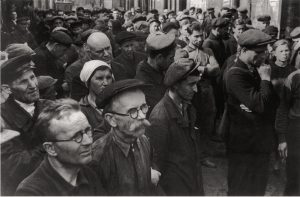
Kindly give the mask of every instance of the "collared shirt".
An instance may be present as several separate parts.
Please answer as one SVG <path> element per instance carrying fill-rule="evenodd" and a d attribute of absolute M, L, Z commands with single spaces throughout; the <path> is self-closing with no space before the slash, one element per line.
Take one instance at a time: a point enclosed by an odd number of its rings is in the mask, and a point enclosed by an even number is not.
<path fill-rule="evenodd" d="M 30 104 L 24 103 L 15 99 L 16 102 L 32 116 L 33 116 L 35 108 L 35 104 L 33 103 Z"/>
<path fill-rule="evenodd" d="M 108 134 L 95 141 L 93 145 L 93 161 L 91 165 L 95 171 L 97 171 L 101 176 L 103 184 L 109 195 L 151 195 L 151 176 L 150 153 L 150 144 L 146 136 L 142 136 L 137 139 L 135 143 L 129 144 L 124 141 L 114 133 L 116 131 L 112 130 Z"/>
<path fill-rule="evenodd" d="M 74 195 L 85 196 L 102 195 L 106 195 L 102 187 L 100 180 L 97 176 L 92 170 L 87 167 L 82 167 L 78 173 L 77 180 L 77 184 L 78 185 L 74 186 L 67 182 L 51 165 L 47 157 L 46 156 L 44 160 L 41 164 L 32 174 L 21 182 L 17 189 L 16 194 L 17 195 L 45 196 L 69 196 Z"/>

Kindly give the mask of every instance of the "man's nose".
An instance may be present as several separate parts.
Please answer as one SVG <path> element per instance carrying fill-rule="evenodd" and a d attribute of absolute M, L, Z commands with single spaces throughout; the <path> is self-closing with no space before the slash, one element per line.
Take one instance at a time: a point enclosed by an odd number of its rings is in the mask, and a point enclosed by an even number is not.
<path fill-rule="evenodd" d="M 91 145 L 93 142 L 93 137 L 89 137 L 86 133 L 85 134 L 84 133 L 82 137 L 83 137 L 81 144 L 82 143 L 84 145 Z"/>

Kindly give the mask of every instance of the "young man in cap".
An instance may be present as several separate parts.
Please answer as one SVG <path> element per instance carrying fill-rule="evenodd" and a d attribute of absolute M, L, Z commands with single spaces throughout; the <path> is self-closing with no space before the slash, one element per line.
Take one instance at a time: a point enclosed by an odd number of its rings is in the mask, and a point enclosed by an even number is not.
<path fill-rule="evenodd" d="M 136 47 L 138 44 L 136 40 L 137 36 L 133 33 L 131 32 L 123 31 L 119 33 L 118 33 L 116 37 L 116 41 L 119 45 L 121 49 L 121 54 L 114 59 L 113 58 L 112 65 L 112 69 L 116 80 L 131 79 L 135 77 L 136 73 L 137 66 L 141 61 L 146 59 L 147 57 L 145 53 L 136 50 Z"/>
<path fill-rule="evenodd" d="M 54 16 L 52 19 L 52 29 L 55 29 L 57 27 L 63 27 L 64 25 L 64 20 L 63 16 Z"/>
<path fill-rule="evenodd" d="M 11 33 L 10 38 L 10 43 L 27 43 L 30 48 L 34 49 L 38 47 L 38 45 L 33 35 L 29 30 L 30 21 L 29 17 L 24 16 L 17 18 L 17 25 L 14 31 Z"/>
<path fill-rule="evenodd" d="M 64 70 L 67 64 L 67 62 L 62 62 L 59 60 L 64 60 L 63 56 L 64 56 L 68 49 L 71 45 L 73 41 L 72 40 L 70 36 L 62 31 L 56 31 L 51 33 L 51 36 L 49 41 L 44 45 L 42 45 L 35 50 L 36 56 L 35 54 L 34 61 L 37 67 L 36 72 L 37 76 L 42 75 L 48 75 L 59 80 L 56 84 L 56 88 L 59 97 L 63 95 L 63 90 L 62 85 L 64 77 Z"/>
<path fill-rule="evenodd" d="M 251 20 L 248 16 L 248 14 L 247 16 L 248 11 L 246 7 L 240 7 L 237 9 L 238 13 L 238 19 L 243 21 L 244 23 L 248 25 L 252 25 L 252 21 Z"/>
<path fill-rule="evenodd" d="M 300 155 L 299 151 L 300 139 L 300 120 L 299 122 L 300 113 L 299 108 L 300 110 L 300 71 L 299 69 L 289 75 L 286 80 L 284 85 L 282 97 L 277 113 L 276 118 L 276 122 L 275 126 L 280 144 L 279 144 L 278 148 L 280 156 L 284 159 L 286 159 L 286 176 L 287 180 L 285 188 L 284 195 L 293 196 L 300 196 Z"/>
<path fill-rule="evenodd" d="M 270 65 L 263 64 L 267 57 L 265 52 L 267 49 L 267 44 L 273 41 L 270 36 L 258 30 L 251 29 L 246 31 L 239 36 L 238 43 L 241 47 L 241 51 L 237 61 L 226 73 L 226 88 L 229 123 L 229 132 L 226 139 L 228 158 L 228 195 L 264 195 L 267 184 L 270 158 L 270 154 L 273 149 L 274 129 L 274 124 L 276 108 L 275 95 L 271 81 L 270 82 L 271 69 Z"/>
<path fill-rule="evenodd" d="M 137 71 L 135 78 L 145 82 L 145 83 L 154 85 L 145 90 L 146 99 L 148 104 L 153 108 L 156 104 L 163 96 L 166 90 L 166 88 L 163 83 L 164 76 L 164 72 L 168 69 L 169 65 L 174 61 L 175 49 L 176 46 L 175 41 L 175 36 L 171 34 L 166 34 L 157 32 L 159 33 L 149 35 L 146 41 L 147 45 L 148 56 L 147 60 L 142 61 L 138 66 Z"/>
<path fill-rule="evenodd" d="M 79 101 L 84 95 L 85 97 L 85 93 L 88 93 L 86 87 L 81 81 L 79 77 L 81 71 L 83 66 L 87 61 L 94 60 L 100 60 L 105 62 L 110 65 L 111 64 L 112 56 L 112 49 L 110 41 L 108 37 L 104 33 L 100 32 L 95 32 L 91 34 L 90 34 L 87 39 L 85 43 L 83 45 L 83 54 L 81 54 L 80 58 L 65 69 L 65 80 L 68 85 L 68 89 L 70 90 L 72 98 Z"/>
<path fill-rule="evenodd" d="M 146 129 L 150 124 L 146 117 L 149 107 L 146 102 L 145 95 L 142 90 L 149 87 L 137 79 L 128 79 L 116 82 L 104 89 L 102 96 L 96 101 L 98 108 L 102 108 L 105 119 L 110 124 L 111 128 L 109 133 L 95 141 L 93 145 L 93 161 L 92 165 L 95 171 L 101 176 L 104 187 L 107 191 L 109 195 L 153 195 L 152 191 L 151 174 L 151 169 L 150 144 L 147 138 L 144 134 Z M 159 172 L 156 171 L 156 178 L 159 178 Z"/>
<path fill-rule="evenodd" d="M 148 14 L 147 19 L 148 24 L 149 22 L 149 31 L 150 33 L 154 33 L 160 31 L 160 24 L 161 24 L 159 20 L 158 21 L 158 16 L 154 14 Z"/>
<path fill-rule="evenodd" d="M 146 129 L 147 136 L 149 136 L 151 144 L 156 152 L 157 166 L 162 175 L 159 184 L 167 195 L 185 195 L 189 196 L 194 195 L 204 195 L 201 168 L 201 164 L 199 158 L 199 152 L 197 135 L 194 127 L 196 119 L 196 114 L 195 110 L 191 104 L 192 99 L 197 90 L 197 83 L 200 78 L 200 74 L 196 65 L 193 60 L 186 58 L 181 58 L 171 64 L 166 73 L 164 80 L 164 84 L 169 88 L 166 92 L 164 96 L 154 108 L 150 115 L 151 126 Z"/>
<path fill-rule="evenodd" d="M 200 63 L 199 71 L 200 70 L 202 74 L 201 80 L 198 84 L 198 88 L 202 91 L 200 91 L 195 94 L 194 103 L 197 110 L 197 119 L 198 127 L 200 127 L 202 138 L 204 143 L 208 143 L 207 142 L 213 133 L 214 128 L 214 124 L 216 113 L 216 107 L 212 83 L 212 79 L 216 79 L 219 73 L 220 69 L 218 64 L 211 49 L 203 47 L 202 46 L 204 40 L 203 35 L 204 31 L 199 23 L 194 23 L 188 28 L 189 38 L 190 42 L 188 46 L 183 49 L 189 53 L 189 58 L 193 59 L 196 63 Z M 210 161 L 203 155 L 203 159 L 202 161 L 203 165 L 210 167 L 215 167 L 215 164 Z M 204 149 L 207 149 L 206 146 L 203 146 Z M 205 154 L 205 151 L 202 152 Z"/>
<path fill-rule="evenodd" d="M 13 195 L 18 184 L 34 170 L 39 164 L 43 157 L 44 153 L 40 141 L 34 139 L 34 134 L 32 129 L 37 117 L 43 106 L 44 102 L 39 99 L 39 94 L 38 83 L 33 71 L 33 63 L 30 55 L 20 55 L 20 56 L 9 59 L 1 65 L 1 83 L 8 85 L 11 91 L 11 94 L 5 102 L 1 104 L 1 138 L 10 139 L 1 143 L 1 191 L 1 195 Z M 4 132 L 6 129 L 15 130 L 13 131 Z M 15 132 L 18 135 L 14 135 Z"/>
<path fill-rule="evenodd" d="M 93 132 L 89 123 L 85 116 L 80 110 L 80 106 L 76 101 L 69 99 L 60 99 L 62 100 L 51 101 L 43 110 L 38 117 L 35 128 L 40 133 L 45 151 L 46 151 L 47 155 L 37 169 L 29 176 L 20 183 L 16 191 L 16 195 L 43 196 L 66 196 L 79 195 L 84 196 L 105 195 L 102 185 L 98 176 L 86 165 L 92 161 L 92 154 Z"/>
<path fill-rule="evenodd" d="M 259 15 L 257 18 L 257 24 L 255 25 L 257 29 L 262 30 L 262 31 L 268 27 L 269 25 L 270 27 L 271 16 L 269 15 Z"/>

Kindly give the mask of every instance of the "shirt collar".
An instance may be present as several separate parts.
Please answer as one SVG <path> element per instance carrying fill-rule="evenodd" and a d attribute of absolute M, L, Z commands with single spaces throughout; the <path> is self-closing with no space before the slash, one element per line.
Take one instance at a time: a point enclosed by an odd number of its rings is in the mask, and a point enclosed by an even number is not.
<path fill-rule="evenodd" d="M 31 103 L 31 104 L 24 103 L 15 99 L 16 102 L 32 116 L 33 116 L 35 108 L 35 103 Z"/>
<path fill-rule="evenodd" d="M 129 157 L 128 156 L 130 150 L 130 146 L 134 146 L 134 143 L 136 143 L 138 148 L 141 149 L 141 144 L 139 138 L 137 138 L 136 142 L 134 142 L 131 144 L 125 142 L 117 135 L 116 134 L 114 130 L 112 130 L 112 133 L 113 139 L 117 146 L 118 146 L 125 156 L 125 157 Z"/>

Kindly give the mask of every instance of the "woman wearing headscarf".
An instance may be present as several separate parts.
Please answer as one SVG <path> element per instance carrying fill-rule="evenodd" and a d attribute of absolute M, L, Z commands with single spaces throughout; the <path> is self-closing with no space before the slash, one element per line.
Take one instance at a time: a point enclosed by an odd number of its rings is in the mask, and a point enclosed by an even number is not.
<path fill-rule="evenodd" d="M 97 60 L 92 60 L 85 63 L 81 71 L 80 76 L 81 81 L 84 83 L 89 90 L 89 93 L 79 101 L 82 111 L 86 116 L 92 128 L 97 130 L 94 135 L 94 139 L 96 139 L 109 131 L 110 129 L 109 125 L 105 121 L 102 115 L 102 109 L 98 109 L 95 104 L 96 98 L 100 96 L 104 88 L 114 82 L 114 79 L 111 68 L 108 64 L 103 61 Z"/>

